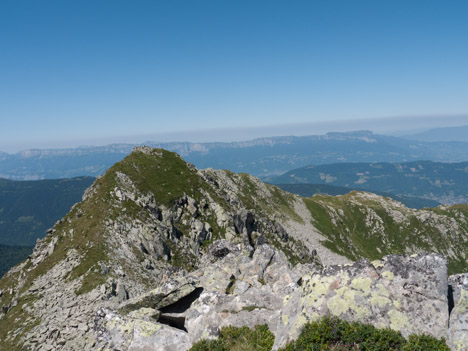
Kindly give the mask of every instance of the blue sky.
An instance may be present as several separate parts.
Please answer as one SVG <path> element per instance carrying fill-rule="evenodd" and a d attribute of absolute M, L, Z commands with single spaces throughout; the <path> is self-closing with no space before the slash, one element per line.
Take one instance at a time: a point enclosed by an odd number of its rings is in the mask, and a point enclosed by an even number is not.
<path fill-rule="evenodd" d="M 195 0 L 137 1 L 1 0 L 0 8 L 0 150 L 9 151 L 32 147 L 72 146 L 87 143 L 99 144 L 148 137 L 198 139 L 242 139 L 248 130 L 255 130 L 258 136 L 276 126 L 279 136 L 285 125 L 311 126 L 328 123 L 330 130 L 338 130 L 343 121 L 365 120 L 377 125 L 380 118 L 418 115 L 414 127 L 424 126 L 424 116 L 442 116 L 439 120 L 443 126 L 445 116 L 468 116 L 468 2 L 459 0 L 365 1 L 355 0 L 293 1 L 214 1 Z M 398 122 L 394 129 L 404 129 L 405 123 Z"/>

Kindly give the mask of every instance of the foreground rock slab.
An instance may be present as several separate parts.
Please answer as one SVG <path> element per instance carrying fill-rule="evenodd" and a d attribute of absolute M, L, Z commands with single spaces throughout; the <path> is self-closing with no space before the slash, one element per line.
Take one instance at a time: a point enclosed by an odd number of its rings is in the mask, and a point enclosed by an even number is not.
<path fill-rule="evenodd" d="M 280 346 L 297 337 L 303 325 L 308 321 L 330 314 L 348 321 L 357 321 L 371 324 L 379 328 L 389 328 L 400 331 L 406 337 L 411 334 L 427 334 L 438 338 L 447 337 L 448 313 L 446 260 L 442 256 L 435 254 L 417 255 L 410 257 L 393 255 L 385 257 L 382 261 L 369 262 L 365 260 L 359 261 L 351 265 L 329 267 L 304 277 L 301 289 L 286 299 L 290 300 L 283 309 L 281 317 L 284 326 L 274 345 Z"/>
<path fill-rule="evenodd" d="M 345 320 L 368 323 L 380 328 L 389 328 L 400 331 L 405 337 L 411 334 L 425 334 L 440 338 L 447 337 L 453 350 L 466 350 L 468 346 L 466 328 L 466 304 L 468 295 L 464 284 L 466 277 L 451 278 L 456 297 L 455 305 L 449 317 L 447 262 L 444 257 L 437 254 L 424 254 L 409 256 L 390 255 L 381 260 L 372 262 L 362 260 L 350 265 L 332 266 L 323 268 L 309 264 L 292 267 L 282 252 L 267 245 L 259 245 L 253 253 L 221 240 L 214 243 L 205 258 L 205 266 L 186 277 L 163 285 L 166 296 L 178 296 L 180 291 L 185 291 L 178 302 L 171 298 L 172 305 L 163 307 L 142 307 L 126 315 L 115 311 L 103 311 L 96 319 L 97 344 L 103 348 L 115 348 L 125 350 L 174 350 L 174 341 L 178 344 L 178 351 L 187 350 L 194 343 L 202 339 L 217 338 L 220 328 L 230 325 L 240 327 L 245 325 L 266 324 L 275 335 L 274 351 L 295 339 L 306 322 L 328 315 L 334 315 Z M 192 288 L 188 294 L 187 281 Z M 147 345 L 139 348 L 130 345 Z"/>

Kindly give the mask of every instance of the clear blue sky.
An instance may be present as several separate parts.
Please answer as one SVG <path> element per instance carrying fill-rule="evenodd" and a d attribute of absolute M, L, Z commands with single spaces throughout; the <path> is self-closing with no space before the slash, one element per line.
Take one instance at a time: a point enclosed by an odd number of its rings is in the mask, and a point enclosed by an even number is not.
<path fill-rule="evenodd" d="M 179 131 L 189 134 L 191 130 L 244 128 L 341 120 L 374 119 L 390 116 L 454 115 L 468 113 L 468 1 L 462 0 L 313 1 L 195 0 L 135 1 L 1 0 L 0 8 L 0 150 L 7 151 L 26 147 L 64 145 L 76 143 L 125 140 L 124 136 L 169 134 L 176 136 Z M 233 134 L 232 139 L 242 139 L 242 135 Z"/>

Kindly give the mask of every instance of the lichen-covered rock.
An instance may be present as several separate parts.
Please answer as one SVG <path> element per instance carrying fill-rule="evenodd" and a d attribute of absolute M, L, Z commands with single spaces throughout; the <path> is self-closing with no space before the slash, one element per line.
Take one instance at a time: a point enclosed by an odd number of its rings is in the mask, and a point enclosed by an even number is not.
<path fill-rule="evenodd" d="M 409 256 L 390 255 L 381 260 L 372 262 L 362 260 L 350 265 L 332 266 L 324 268 L 308 264 L 292 267 L 283 253 L 267 245 L 260 245 L 251 253 L 238 245 L 223 241 L 217 241 L 208 248 L 203 267 L 191 273 L 193 277 L 188 283 L 179 279 L 178 283 L 166 284 L 136 300 L 152 303 L 128 302 L 124 308 L 132 307 L 133 311 L 126 317 L 114 312 L 110 313 L 112 323 L 101 323 L 101 332 L 110 340 L 131 340 L 135 344 L 147 345 L 154 338 L 169 338 L 168 345 L 174 337 L 184 333 L 183 345 L 190 345 L 202 339 L 217 338 L 220 329 L 225 326 L 241 327 L 247 325 L 266 324 L 275 336 L 275 350 L 296 338 L 305 323 L 330 314 L 345 320 L 368 323 L 380 328 L 391 328 L 399 331 L 406 337 L 411 334 L 426 334 L 439 338 L 448 336 L 447 329 L 449 319 L 448 308 L 447 262 L 442 256 L 435 254 L 424 254 Z M 135 321 L 145 321 L 157 328 L 162 324 L 165 328 L 156 330 L 147 337 L 141 333 L 135 333 Z M 453 327 L 453 333 L 458 343 L 463 343 L 464 327 L 457 316 L 456 322 L 462 327 Z M 465 290 L 462 289 L 457 300 L 456 314 L 465 307 Z M 156 298 L 159 302 L 162 296 L 172 296 L 170 306 L 152 301 Z M 187 286 L 191 287 L 183 293 L 173 294 Z M 123 329 L 122 324 L 131 324 L 131 328 Z M 170 346 L 161 346 L 161 350 L 171 350 Z M 119 332 L 125 332 L 125 337 L 118 336 Z M 174 328 L 172 335 L 168 328 Z"/>
<path fill-rule="evenodd" d="M 359 261 L 351 265 L 329 267 L 304 277 L 302 283 L 301 294 L 296 293 L 286 298 L 286 308 L 282 309 L 281 319 L 284 325 L 275 342 L 275 347 L 282 346 L 290 340 L 295 339 L 306 322 L 330 314 L 345 320 L 369 323 L 381 328 L 387 327 L 401 331 L 404 336 L 411 334 L 428 334 L 438 338 L 447 336 L 448 315 L 447 286 L 447 272 L 446 261 L 442 256 L 435 254 L 428 255 L 402 256 L 392 255 L 372 264 L 364 260 Z"/>
<path fill-rule="evenodd" d="M 458 274 L 450 276 L 448 279 L 449 288 L 451 297 L 453 301 L 453 305 L 457 305 L 461 297 L 464 290 L 468 290 L 468 273 L 464 273 L 462 274 Z"/>
<path fill-rule="evenodd" d="M 449 277 L 449 282 L 453 298 L 453 308 L 450 314 L 450 323 L 448 333 L 448 343 L 452 350 L 461 351 L 468 351 L 468 273 L 464 274 L 460 274 Z"/>
<path fill-rule="evenodd" d="M 192 341 L 196 342 L 202 338 L 212 338 L 217 336 L 220 328 L 230 325 L 240 327 L 246 325 L 267 324 L 272 331 L 276 331 L 280 313 L 283 303 L 283 297 L 294 289 L 300 287 L 295 283 L 299 278 L 296 272 L 292 271 L 289 263 L 282 252 L 278 251 L 267 245 L 261 245 L 256 248 L 251 258 L 246 251 L 238 250 L 233 250 L 201 272 L 200 282 L 203 288 L 203 292 L 186 313 L 186 327 Z M 216 252 L 223 251 L 220 247 L 221 243 L 215 243 Z M 275 269 L 279 275 L 275 275 Z"/>
<path fill-rule="evenodd" d="M 97 315 L 95 322 L 95 329 L 98 336 L 98 347 L 102 350 L 110 350 L 167 351 L 183 351 L 188 350 L 191 346 L 187 333 L 175 328 L 147 319 L 130 315 L 124 316 L 115 313 L 109 310 L 100 310 Z"/>

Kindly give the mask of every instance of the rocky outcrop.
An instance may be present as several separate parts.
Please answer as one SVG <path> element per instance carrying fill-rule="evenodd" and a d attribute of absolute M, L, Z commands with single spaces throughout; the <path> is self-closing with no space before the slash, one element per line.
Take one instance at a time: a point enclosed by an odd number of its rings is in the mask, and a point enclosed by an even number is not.
<path fill-rule="evenodd" d="M 87 191 L 82 201 L 54 226 L 26 261 L 8 272 L 0 282 L 0 350 L 91 350 L 105 348 L 116 350 L 153 349 L 160 350 L 187 349 L 197 340 L 216 337 L 221 326 L 267 324 L 276 337 L 276 348 L 295 337 L 306 321 L 327 314 L 333 314 L 349 320 L 358 320 L 402 330 L 405 335 L 411 332 L 449 337 L 453 345 L 464 344 L 466 321 L 464 280 L 455 277 L 448 292 L 446 261 L 439 255 L 394 256 L 372 263 L 362 260 L 350 265 L 327 266 L 335 262 L 351 262 L 342 255 L 359 252 L 345 245 L 350 242 L 351 232 L 342 229 L 347 211 L 324 203 L 318 204 L 284 192 L 249 175 L 217 170 L 198 170 L 173 153 L 147 148 L 138 148 L 127 158 L 114 166 Z M 338 227 L 325 226 L 338 236 L 336 241 L 323 242 L 331 237 L 316 229 L 331 212 Z M 379 211 L 364 211 L 369 223 L 378 221 Z M 368 242 L 380 242 L 379 231 L 373 230 Z M 464 231 L 456 232 L 462 247 Z M 451 233 L 442 239 L 450 242 Z M 415 246 L 414 252 L 421 252 L 420 246 Z"/>
<path fill-rule="evenodd" d="M 447 278 L 446 260 L 440 255 L 430 254 L 428 255 L 416 255 L 412 257 L 392 255 L 373 263 L 363 260 L 344 266 L 332 266 L 303 277 L 302 288 L 289 298 L 290 302 L 281 317 L 285 327 L 282 334 L 277 340 L 277 344 L 281 345 L 297 336 L 305 322 L 327 314 L 331 314 L 348 321 L 358 321 L 374 325 L 379 328 L 389 328 L 401 331 L 405 337 L 411 334 L 428 334 L 438 338 L 446 337 L 448 321 Z"/>
<path fill-rule="evenodd" d="M 178 155 L 162 150 L 141 147 L 135 149 L 129 157 L 114 166 L 85 192 L 82 202 L 73 206 L 70 212 L 51 229 L 43 240 L 39 241 L 33 253 L 24 263 L 13 269 L 0 281 L 0 290 L 4 292 L 0 297 L 0 328 L 4 334 L 0 341 L 0 348 L 13 349 L 39 350 L 44 347 L 66 350 L 86 350 L 94 347 L 95 335 L 91 331 L 96 310 L 115 309 L 123 302 L 128 310 L 141 306 L 154 309 L 164 307 L 154 302 L 160 298 L 165 301 L 159 290 L 151 292 L 160 282 L 178 275 L 182 276 L 204 265 L 200 257 L 211 255 L 206 250 L 207 243 L 216 239 L 225 239 L 232 243 L 212 255 L 222 256 L 228 247 L 235 252 L 240 244 L 248 257 L 259 244 L 269 243 L 286 252 L 290 260 L 320 263 L 317 254 L 289 235 L 274 216 L 276 200 L 291 201 L 289 196 L 282 194 L 274 198 L 269 187 L 247 175 L 239 176 L 226 171 L 199 171 L 192 165 L 185 163 Z M 258 200 L 251 201 L 252 195 L 243 195 L 253 181 L 257 188 Z M 260 280 L 263 267 L 256 267 Z M 214 277 L 220 272 L 211 271 Z M 124 318 L 132 318 L 128 312 Z M 208 280 L 208 275 L 199 279 Z M 173 318 L 164 313 L 164 318 Z"/>
<path fill-rule="evenodd" d="M 202 259 L 201 268 L 193 272 L 189 276 L 164 282 L 159 290 L 166 290 L 164 296 L 184 296 L 177 301 L 172 301 L 171 305 L 146 304 L 128 302 L 120 307 L 120 314 L 110 310 L 102 310 L 96 321 L 96 328 L 99 332 L 98 346 L 126 349 L 124 345 L 147 344 L 150 339 L 159 340 L 157 350 L 174 350 L 172 340 L 177 339 L 178 350 L 186 350 L 195 342 L 203 338 L 212 338 L 217 336 L 220 328 L 229 325 L 237 326 L 261 324 L 267 323 L 272 330 L 277 329 L 284 297 L 299 287 L 297 283 L 304 271 L 317 270 L 318 266 L 307 264 L 292 268 L 284 254 L 268 245 L 260 245 L 253 250 L 243 244 L 235 245 L 228 241 L 222 240 L 212 244 Z M 159 316 L 151 321 L 146 318 L 140 320 L 134 316 L 149 313 Z M 142 322 L 150 332 L 144 337 L 139 330 Z M 186 289 L 187 281 L 197 282 L 197 288 Z M 168 335 L 168 326 L 172 327 L 173 333 L 168 336 L 168 342 L 164 341 L 164 335 Z M 147 293 L 141 298 L 136 301 L 148 301 Z M 128 305 L 139 307 L 128 313 Z M 154 291 L 148 294 L 154 297 L 158 293 Z M 148 309 L 149 305 L 156 306 Z"/>
<path fill-rule="evenodd" d="M 448 343 L 452 350 L 462 351 L 463 350 L 468 350 L 468 273 L 460 274 L 449 277 L 449 287 L 450 293 L 449 295 L 451 311 L 449 328 L 448 333 Z"/>
<path fill-rule="evenodd" d="M 173 289 L 166 292 L 166 296 L 184 296 L 177 301 L 171 300 L 172 305 L 163 307 L 157 304 L 141 305 L 127 315 L 111 310 L 104 310 L 97 316 L 95 329 L 98 333 L 98 346 L 125 350 L 131 349 L 129 345 L 149 345 L 157 340 L 158 350 L 175 350 L 176 343 L 180 350 L 188 350 L 193 343 L 203 339 L 216 338 L 221 327 L 266 324 L 276 337 L 273 349 L 278 349 L 297 337 L 302 326 L 307 322 L 330 314 L 346 320 L 368 323 L 380 328 L 389 328 L 400 331 L 406 337 L 411 334 L 427 334 L 438 338 L 449 337 L 453 350 L 467 350 L 466 331 L 460 329 L 461 314 L 457 312 L 466 309 L 463 289 L 458 296 L 449 321 L 448 283 L 446 261 L 442 256 L 435 254 L 423 254 L 411 256 L 390 255 L 379 261 L 370 262 L 362 260 L 351 265 L 334 266 L 323 268 L 312 265 L 291 266 L 282 252 L 267 245 L 259 245 L 250 256 L 240 244 L 236 247 L 224 240 L 213 243 L 204 259 L 205 266 L 191 273 L 190 278 L 164 283 L 161 289 Z M 452 286 L 467 277 L 450 277 Z M 186 290 L 187 282 L 187 279 L 198 287 Z M 453 292 L 458 292 L 457 284 Z"/>

